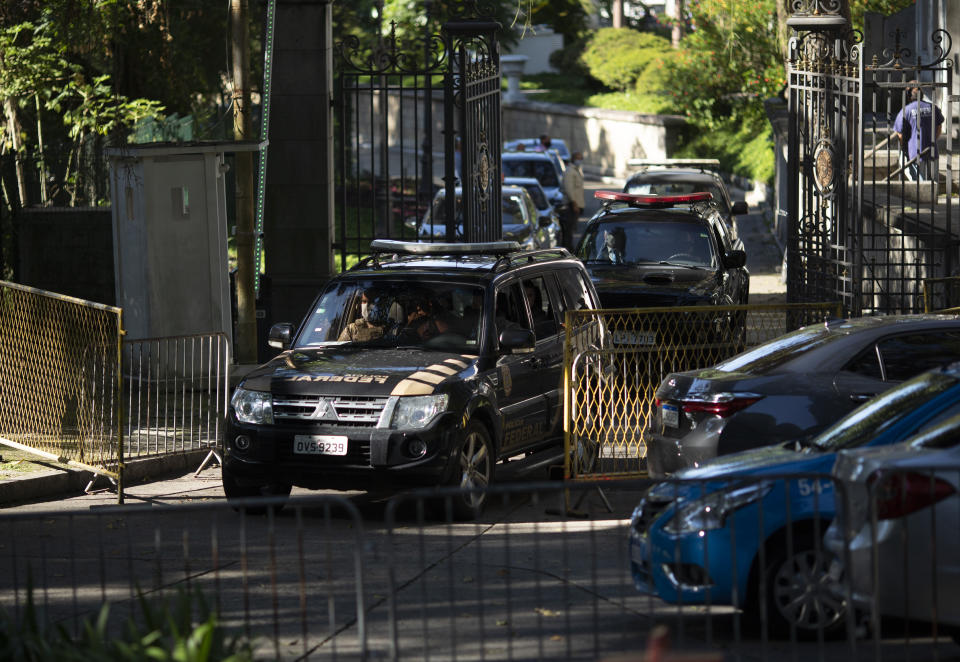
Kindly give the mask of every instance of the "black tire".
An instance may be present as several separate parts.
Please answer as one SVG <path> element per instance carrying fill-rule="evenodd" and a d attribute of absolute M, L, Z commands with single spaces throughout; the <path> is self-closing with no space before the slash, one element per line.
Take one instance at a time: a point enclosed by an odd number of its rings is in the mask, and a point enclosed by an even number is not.
<path fill-rule="evenodd" d="M 779 545 L 767 545 L 770 555 L 765 573 L 765 596 L 759 595 L 759 586 L 754 594 L 755 599 L 751 609 L 753 620 L 759 624 L 759 600 L 765 600 L 770 634 L 779 637 L 789 637 L 794 630 L 799 639 L 816 639 L 821 629 L 825 638 L 833 638 L 845 632 L 848 606 L 842 592 L 841 580 L 832 579 L 828 572 L 833 556 L 821 544 L 817 545 L 812 535 L 798 531 L 791 552 L 783 540 Z"/>
<path fill-rule="evenodd" d="M 474 520 L 481 515 L 487 500 L 486 488 L 492 484 L 494 477 L 495 452 L 487 427 L 477 420 L 470 420 L 464 432 L 463 439 L 457 450 L 455 469 L 450 484 L 461 488 L 465 491 L 452 497 L 452 509 L 454 518 L 465 521 Z"/>
<path fill-rule="evenodd" d="M 245 506 L 237 502 L 247 499 L 259 497 L 288 497 L 292 489 L 291 484 L 282 484 L 246 485 L 240 483 L 230 474 L 226 468 L 222 468 L 222 484 L 227 501 L 232 503 L 234 510 L 251 515 L 262 515 L 267 513 L 267 506 Z M 272 507 L 275 514 L 282 510 L 284 504 L 279 504 Z"/>

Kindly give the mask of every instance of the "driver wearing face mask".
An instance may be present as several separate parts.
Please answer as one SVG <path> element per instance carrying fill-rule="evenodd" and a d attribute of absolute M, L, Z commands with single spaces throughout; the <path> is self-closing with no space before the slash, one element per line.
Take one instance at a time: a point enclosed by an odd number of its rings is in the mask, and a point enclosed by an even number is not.
<path fill-rule="evenodd" d="M 377 339 L 383 336 L 385 331 L 385 325 L 373 321 L 374 301 L 369 292 L 363 292 L 360 301 L 360 318 L 349 324 L 342 331 L 338 339 L 340 341 L 363 342 Z"/>

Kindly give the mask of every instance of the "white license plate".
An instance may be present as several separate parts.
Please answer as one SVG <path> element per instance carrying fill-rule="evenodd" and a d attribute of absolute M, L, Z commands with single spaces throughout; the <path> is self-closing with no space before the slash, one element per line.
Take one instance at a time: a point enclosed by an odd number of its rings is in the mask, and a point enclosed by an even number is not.
<path fill-rule="evenodd" d="M 656 345 L 656 331 L 650 331 L 616 330 L 612 332 L 612 339 L 615 344 L 632 345 Z"/>
<path fill-rule="evenodd" d="M 293 453 L 298 454 L 329 455 L 343 456 L 347 455 L 348 440 L 347 436 L 327 435 L 295 435 Z"/>
<path fill-rule="evenodd" d="M 677 428 L 679 424 L 679 410 L 676 406 L 668 404 L 661 404 L 661 416 L 664 427 L 668 427 Z"/>

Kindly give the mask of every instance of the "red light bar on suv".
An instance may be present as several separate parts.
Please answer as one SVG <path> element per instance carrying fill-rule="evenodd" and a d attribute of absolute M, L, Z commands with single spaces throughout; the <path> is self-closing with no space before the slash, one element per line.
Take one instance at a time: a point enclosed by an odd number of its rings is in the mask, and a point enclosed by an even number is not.
<path fill-rule="evenodd" d="M 675 205 L 709 201 L 713 196 L 708 192 L 699 192 L 687 194 L 671 195 L 634 194 L 612 191 L 595 191 L 595 199 L 611 202 L 623 202 L 632 207 L 669 207 Z"/>

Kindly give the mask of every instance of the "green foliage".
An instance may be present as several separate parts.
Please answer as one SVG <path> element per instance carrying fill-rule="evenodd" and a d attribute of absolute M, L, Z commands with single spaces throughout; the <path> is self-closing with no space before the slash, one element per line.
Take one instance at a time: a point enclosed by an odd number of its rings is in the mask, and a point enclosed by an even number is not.
<path fill-rule="evenodd" d="M 681 147 L 685 156 L 717 157 L 730 172 L 768 181 L 773 177 L 773 155 L 768 136 L 769 126 L 762 105 L 764 99 L 779 95 L 786 82 L 784 64 L 776 40 L 777 14 L 774 0 L 759 0 L 754 3 L 743 3 L 732 0 L 691 0 L 688 5 L 693 28 L 685 37 L 678 50 L 650 67 L 650 71 L 640 82 L 648 93 L 660 93 L 664 110 L 686 116 L 695 130 L 695 138 Z"/>
<path fill-rule="evenodd" d="M 79 626 L 79 636 L 73 637 L 63 625 L 46 625 L 42 623 L 33 600 L 32 590 L 28 588 L 27 601 L 18 624 L 7 612 L 0 612 L 0 659 L 34 662 L 246 662 L 253 659 L 252 648 L 242 637 L 228 635 L 198 589 L 192 594 L 180 589 L 173 604 L 165 600 L 153 604 L 140 594 L 140 619 L 130 617 L 118 633 L 110 628 L 110 607 L 106 603 L 96 616 L 84 619 Z"/>
<path fill-rule="evenodd" d="M 916 0 L 849 0 L 851 23 L 855 29 L 862 30 L 864 13 L 869 12 L 879 13 L 885 15 L 891 15 L 916 4 Z"/>
<path fill-rule="evenodd" d="M 563 35 L 565 47 L 576 42 L 584 37 L 589 31 L 589 15 L 594 9 L 592 0 L 521 0 L 521 10 L 528 19 L 528 23 L 534 26 L 543 24 L 551 26 L 557 33 Z"/>
<path fill-rule="evenodd" d="M 588 41 L 581 57 L 582 61 L 592 76 L 610 88 L 621 91 L 634 88 L 637 80 L 651 63 L 659 59 L 670 50 L 670 43 L 662 37 L 649 33 L 641 32 L 628 28 L 602 28 L 594 33 Z"/>

